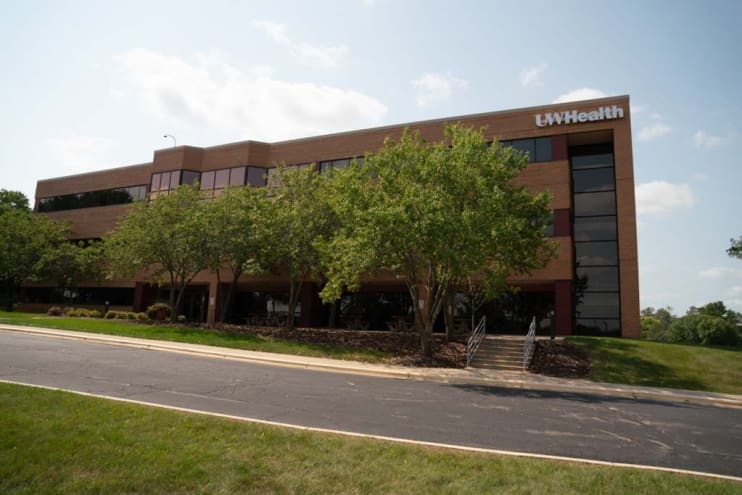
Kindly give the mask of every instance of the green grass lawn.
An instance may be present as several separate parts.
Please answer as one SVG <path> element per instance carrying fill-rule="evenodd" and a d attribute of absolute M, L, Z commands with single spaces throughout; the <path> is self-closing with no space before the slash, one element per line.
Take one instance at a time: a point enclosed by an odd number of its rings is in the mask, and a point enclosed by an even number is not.
<path fill-rule="evenodd" d="M 0 494 L 77 493 L 320 493 L 451 493 L 655 494 L 742 494 L 742 483 L 658 472 L 452 451 L 273 427 L 80 396 L 75 394 L 0 383 Z"/>
<path fill-rule="evenodd" d="M 590 355 L 592 363 L 590 378 L 596 381 L 615 383 L 688 389 L 735 394 L 742 394 L 742 348 L 707 347 L 654 342 L 629 339 L 586 337 L 570 337 L 569 341 L 586 350 Z"/>
<path fill-rule="evenodd" d="M 389 354 L 371 350 L 361 350 L 338 346 L 300 343 L 276 339 L 269 339 L 251 335 L 214 331 L 205 329 L 182 326 L 154 325 L 125 320 L 112 320 L 84 318 L 53 317 L 40 314 L 5 312 L 0 311 L 0 323 L 106 334 L 226 347 L 240 349 L 319 357 L 370 362 L 383 362 L 390 358 Z"/>

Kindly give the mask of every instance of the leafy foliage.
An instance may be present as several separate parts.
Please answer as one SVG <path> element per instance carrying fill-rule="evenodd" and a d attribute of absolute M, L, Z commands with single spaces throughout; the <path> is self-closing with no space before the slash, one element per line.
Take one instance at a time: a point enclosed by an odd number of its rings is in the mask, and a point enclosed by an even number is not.
<path fill-rule="evenodd" d="M 652 307 L 644 308 L 641 312 L 641 334 L 642 338 L 653 340 L 662 340 L 673 322 L 678 318 L 672 312 L 672 307 L 668 307 L 656 309 Z"/>
<path fill-rule="evenodd" d="M 184 289 L 197 274 L 208 267 L 209 261 L 208 255 L 209 241 L 208 233 L 204 227 L 205 207 L 196 188 L 188 185 L 182 185 L 168 195 L 160 196 L 153 202 L 135 204 L 114 230 L 105 238 L 105 247 L 114 273 L 125 276 L 141 275 L 155 282 L 167 281 L 169 285 L 169 303 L 174 309 L 170 317 L 174 321 L 180 307 Z"/>
<path fill-rule="evenodd" d="M 29 211 L 29 201 L 23 192 L 4 189 L 0 189 L 0 210 L 7 208 L 25 211 Z"/>
<path fill-rule="evenodd" d="M 691 313 L 675 321 L 670 327 L 666 335 L 666 340 L 671 342 L 682 343 L 708 345 L 736 345 L 739 341 L 739 333 L 735 325 L 721 317 L 708 314 L 698 313 Z"/>
<path fill-rule="evenodd" d="M 730 257 L 734 257 L 742 260 L 742 236 L 736 240 L 730 239 L 731 246 L 727 249 L 727 253 Z"/>
<path fill-rule="evenodd" d="M 432 326 L 444 303 L 450 287 L 476 272 L 480 272 L 488 287 L 503 288 L 508 276 L 544 266 L 554 252 L 554 247 L 545 237 L 545 230 L 550 221 L 548 194 L 533 194 L 513 183 L 517 175 L 527 164 L 527 158 L 515 150 L 486 142 L 482 132 L 454 125 L 446 128 L 446 139 L 437 143 L 428 143 L 416 132 L 405 131 L 398 143 L 388 139 L 381 151 L 367 157 L 363 167 L 353 163 L 348 169 L 338 172 L 329 186 L 331 193 L 326 195 L 339 222 L 338 234 L 321 244 L 327 267 L 327 284 L 322 292 L 323 301 L 338 299 L 345 288 L 352 290 L 360 288 L 361 275 L 381 271 L 391 272 L 405 282 L 414 304 L 417 329 L 420 333 L 423 354 L 430 355 Z"/>

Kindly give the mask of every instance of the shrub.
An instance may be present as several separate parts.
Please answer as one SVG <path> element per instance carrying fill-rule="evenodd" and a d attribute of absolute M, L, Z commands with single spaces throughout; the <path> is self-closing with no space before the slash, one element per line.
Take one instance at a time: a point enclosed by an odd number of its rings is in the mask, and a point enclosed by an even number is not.
<path fill-rule="evenodd" d="M 75 313 L 75 308 L 73 307 L 64 307 L 63 310 L 63 312 L 65 316 L 70 316 L 74 311 Z"/>
<path fill-rule="evenodd" d="M 694 313 L 680 318 L 671 325 L 666 335 L 666 340 L 671 342 L 708 345 L 736 345 L 740 340 L 739 333 L 734 324 L 721 317 L 704 314 Z"/>
<path fill-rule="evenodd" d="M 155 303 L 147 308 L 146 313 L 149 319 L 155 320 L 157 319 L 162 320 L 167 318 L 171 316 L 172 311 L 169 305 L 165 303 Z"/>
<path fill-rule="evenodd" d="M 103 314 L 101 311 L 97 310 L 91 310 L 88 312 L 88 316 L 92 318 L 100 318 L 104 315 Z"/>
<path fill-rule="evenodd" d="M 126 315 L 128 319 L 132 319 L 132 320 L 137 318 L 137 314 L 133 312 L 126 312 Z"/>
<path fill-rule="evenodd" d="M 641 336 L 643 339 L 656 340 L 662 339 L 664 332 L 662 322 L 657 318 L 653 316 L 641 316 L 640 320 Z"/>
<path fill-rule="evenodd" d="M 143 312 L 138 312 L 140 313 L 136 313 L 136 316 L 137 320 L 146 320 L 148 319 L 147 314 Z"/>
<path fill-rule="evenodd" d="M 110 310 L 105 314 L 104 318 L 107 319 L 115 319 L 117 311 L 114 311 Z"/>
<path fill-rule="evenodd" d="M 177 321 L 183 323 L 181 322 L 186 322 L 186 318 L 185 315 L 181 315 L 183 314 L 179 315 L 178 314 Z"/>
<path fill-rule="evenodd" d="M 116 314 L 116 319 L 129 319 L 128 312 L 124 311 L 117 311 Z"/>
<path fill-rule="evenodd" d="M 63 315 L 63 311 L 61 307 L 57 306 L 52 306 L 47 312 L 48 315 L 53 316 L 61 316 Z"/>

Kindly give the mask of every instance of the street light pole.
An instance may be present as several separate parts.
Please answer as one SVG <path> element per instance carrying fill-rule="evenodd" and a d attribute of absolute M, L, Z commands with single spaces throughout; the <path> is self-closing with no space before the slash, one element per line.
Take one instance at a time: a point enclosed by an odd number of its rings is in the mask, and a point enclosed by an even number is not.
<path fill-rule="evenodd" d="M 176 147 L 176 140 L 174 136 L 169 134 L 165 134 L 163 137 L 164 138 L 171 138 L 173 141 L 173 147 Z"/>

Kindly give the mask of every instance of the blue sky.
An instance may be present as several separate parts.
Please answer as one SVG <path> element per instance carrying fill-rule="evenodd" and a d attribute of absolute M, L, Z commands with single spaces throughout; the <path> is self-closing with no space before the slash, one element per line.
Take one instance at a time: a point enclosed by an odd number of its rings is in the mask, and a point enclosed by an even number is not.
<path fill-rule="evenodd" d="M 150 161 L 153 150 L 171 145 L 162 134 L 173 134 L 180 144 L 205 146 L 246 139 L 275 140 L 357 128 L 543 104 L 559 100 L 618 94 L 631 95 L 637 192 L 641 299 L 642 307 L 671 305 L 680 314 L 690 306 L 720 299 L 742 311 L 742 262 L 726 257 L 729 238 L 742 235 L 740 192 L 742 169 L 737 148 L 742 145 L 742 39 L 740 2 L 544 2 L 347 0 L 343 2 L 263 2 L 221 1 L 199 2 L 4 2 L 0 19 L 0 46 L 3 144 L 0 148 L 1 188 L 20 189 L 32 199 L 37 179 Z"/>

